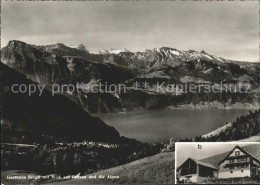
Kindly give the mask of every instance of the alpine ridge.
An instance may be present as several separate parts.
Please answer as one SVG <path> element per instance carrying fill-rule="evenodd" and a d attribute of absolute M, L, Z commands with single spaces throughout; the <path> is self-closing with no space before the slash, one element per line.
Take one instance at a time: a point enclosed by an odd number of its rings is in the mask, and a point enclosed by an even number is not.
<path fill-rule="evenodd" d="M 192 108 L 253 108 L 258 107 L 260 83 L 260 68 L 259 63 L 252 63 L 240 61 L 235 61 L 212 55 L 204 51 L 196 51 L 192 50 L 184 51 L 167 47 L 155 48 L 155 49 L 136 52 L 132 52 L 126 49 L 120 50 L 103 51 L 98 54 L 90 53 L 83 45 L 75 46 L 67 46 L 61 43 L 43 46 L 30 45 L 20 41 L 13 40 L 8 43 L 8 45 L 1 50 L 1 61 L 5 64 L 21 73 L 25 74 L 28 78 L 40 84 L 46 84 L 48 88 L 53 84 L 91 84 L 95 83 L 118 84 L 124 84 L 127 88 L 127 92 L 103 93 L 92 93 L 76 92 L 71 94 L 67 93 L 62 94 L 88 112 L 116 112 L 124 110 L 144 109 L 173 108 L 180 108 L 184 106 Z M 171 93 L 160 92 L 156 91 L 155 84 L 164 82 L 162 88 L 166 88 L 167 84 L 207 84 L 212 85 L 217 84 L 238 85 L 243 84 L 251 87 L 252 94 L 234 93 L 226 92 L 219 95 L 212 93 L 207 94 L 203 93 L 181 93 L 173 97 Z M 137 89 L 133 88 L 133 82 L 137 82 L 141 84 L 145 82 L 150 85 L 146 88 L 142 86 Z"/>

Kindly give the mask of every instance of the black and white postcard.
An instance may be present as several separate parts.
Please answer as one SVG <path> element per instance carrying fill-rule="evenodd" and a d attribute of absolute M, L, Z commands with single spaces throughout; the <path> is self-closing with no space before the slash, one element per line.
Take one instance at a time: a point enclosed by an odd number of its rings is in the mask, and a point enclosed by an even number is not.
<path fill-rule="evenodd" d="M 35 1 L 15 1 L 1 0 L 1 60 L 0 65 L 1 81 L 1 183 L 5 185 L 36 184 L 60 185 L 95 184 L 175 184 L 175 168 L 176 142 L 260 142 L 260 74 L 259 51 L 259 1 L 225 1 L 139 0 Z M 184 179 L 178 178 L 179 182 L 192 182 L 188 177 Z M 217 173 L 215 167 L 208 172 Z M 196 156 L 190 157 L 199 160 Z"/>

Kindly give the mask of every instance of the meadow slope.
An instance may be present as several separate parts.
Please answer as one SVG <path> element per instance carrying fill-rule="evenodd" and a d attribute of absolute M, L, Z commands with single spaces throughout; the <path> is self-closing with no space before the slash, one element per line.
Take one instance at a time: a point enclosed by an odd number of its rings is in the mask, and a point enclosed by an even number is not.
<path fill-rule="evenodd" d="M 138 160 L 124 165 L 101 171 L 91 174 L 92 175 L 106 175 L 119 176 L 119 179 L 86 179 L 88 180 L 73 179 L 65 181 L 57 182 L 46 182 L 46 184 L 51 185 L 60 185 L 58 184 L 67 185 L 65 184 L 71 185 L 78 184 L 76 185 L 85 184 L 174 184 L 174 180 L 175 152 L 169 152 L 167 153 L 161 153 L 154 156 L 149 157 Z"/>

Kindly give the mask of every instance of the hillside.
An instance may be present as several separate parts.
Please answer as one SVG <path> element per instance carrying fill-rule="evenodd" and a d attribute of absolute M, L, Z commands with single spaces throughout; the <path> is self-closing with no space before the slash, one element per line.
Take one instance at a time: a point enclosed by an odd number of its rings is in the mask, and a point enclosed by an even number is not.
<path fill-rule="evenodd" d="M 202 136 L 196 138 L 196 141 L 212 141 L 210 142 L 219 141 L 235 141 L 247 139 L 250 141 L 250 138 L 257 142 L 260 131 L 260 109 L 253 111 L 249 111 L 246 115 L 242 115 L 233 120 L 222 127 Z"/>
<path fill-rule="evenodd" d="M 1 115 L 3 120 L 2 131 L 4 130 L 2 137 L 2 141 L 8 142 L 11 137 L 22 137 L 22 135 L 17 135 L 17 133 L 11 133 L 17 129 L 28 129 L 40 134 L 47 134 L 59 137 L 65 137 L 68 139 L 77 140 L 90 139 L 88 140 L 111 141 L 118 141 L 120 136 L 117 130 L 107 125 L 97 117 L 93 117 L 75 104 L 63 96 L 59 95 L 53 97 L 49 91 L 44 90 L 40 96 L 40 90 L 38 89 L 30 96 L 26 93 L 15 93 L 10 90 L 13 84 L 21 85 L 22 84 L 28 88 L 30 84 L 39 85 L 29 80 L 23 75 L 1 63 L 0 62 L 1 74 L 1 85 L 3 90 L 2 97 L 2 111 Z"/>
<path fill-rule="evenodd" d="M 174 160 L 175 156 L 173 151 L 168 153 L 164 153 L 158 154 L 154 156 L 138 160 L 124 165 L 109 169 L 100 171 L 94 174 L 90 174 L 87 176 L 98 175 L 106 175 L 119 176 L 119 179 L 79 179 L 75 179 L 63 181 L 55 182 L 57 181 L 51 182 L 44 182 L 49 185 L 68 184 L 126 184 L 173 184 L 175 175 L 174 176 L 174 171 L 175 165 Z"/>
<path fill-rule="evenodd" d="M 260 136 L 258 135 L 259 136 L 254 136 L 244 139 L 238 141 L 245 142 L 260 142 Z"/>

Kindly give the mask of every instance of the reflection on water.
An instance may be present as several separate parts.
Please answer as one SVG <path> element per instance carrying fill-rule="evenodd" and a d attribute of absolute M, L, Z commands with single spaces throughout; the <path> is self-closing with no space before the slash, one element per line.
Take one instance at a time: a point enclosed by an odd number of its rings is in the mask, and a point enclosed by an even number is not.
<path fill-rule="evenodd" d="M 224 125 L 226 122 L 236 118 L 236 117 L 248 112 L 248 110 L 220 110 L 211 109 L 207 110 L 167 110 L 149 111 L 145 111 L 122 113 L 106 113 L 97 115 L 108 124 L 112 126 L 118 130 L 122 136 L 125 136 L 130 138 L 134 138 L 140 141 L 149 142 L 154 142 L 169 141 L 170 138 L 180 139 L 189 138 L 199 135 L 205 134 L 215 129 L 220 126 Z"/>

